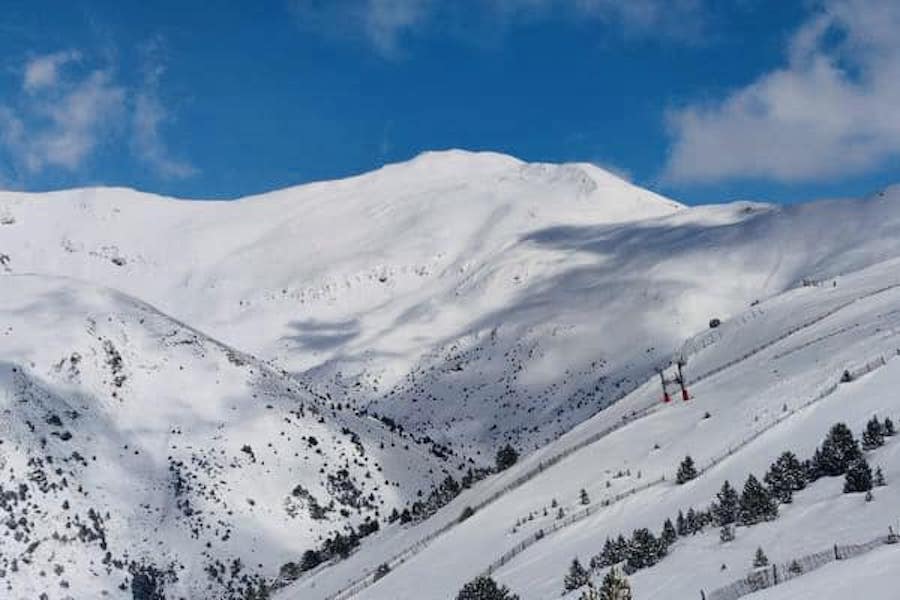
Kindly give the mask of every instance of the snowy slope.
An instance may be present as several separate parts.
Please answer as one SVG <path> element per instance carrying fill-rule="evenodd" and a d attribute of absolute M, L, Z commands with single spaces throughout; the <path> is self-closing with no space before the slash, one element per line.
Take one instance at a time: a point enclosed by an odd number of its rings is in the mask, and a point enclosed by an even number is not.
<path fill-rule="evenodd" d="M 784 449 L 808 457 L 833 423 L 844 420 L 858 433 L 872 415 L 898 417 L 896 393 L 900 378 L 900 271 L 894 260 L 823 285 L 802 288 L 758 305 L 715 332 L 716 339 L 688 358 L 688 380 L 713 373 L 692 385 L 693 401 L 661 406 L 654 381 L 496 479 L 462 496 L 434 519 L 453 519 L 469 504 L 548 458 L 633 411 L 656 406 L 649 414 L 582 449 L 483 509 L 430 544 L 355 598 L 416 598 L 416 591 L 427 579 L 430 598 L 447 598 L 509 549 L 555 522 L 555 511 L 542 515 L 554 498 L 571 514 L 579 510 L 579 489 L 586 489 L 595 504 L 665 475 L 668 479 L 635 493 L 535 543 L 494 573 L 525 599 L 559 597 L 567 566 L 576 555 L 585 563 L 601 549 L 605 538 L 646 526 L 658 532 L 663 520 L 681 509 L 706 507 L 726 478 L 738 487 L 751 471 L 761 478 L 768 466 Z M 747 574 L 756 547 L 764 547 L 772 560 L 782 561 L 842 544 L 863 542 L 897 527 L 900 473 L 900 438 L 894 437 L 882 448 L 868 454 L 871 462 L 882 467 L 890 485 L 876 490 L 876 501 L 866 504 L 861 496 L 841 494 L 842 479 L 823 479 L 798 495 L 775 522 L 739 529 L 737 540 L 723 546 L 715 529 L 677 542 L 670 555 L 657 565 L 631 577 L 636 599 L 693 598 Z M 340 588 L 366 560 L 376 565 L 392 552 L 391 535 L 371 540 L 355 558 L 319 576 L 317 588 Z M 694 482 L 678 487 L 672 480 L 679 460 L 690 453 L 701 467 L 715 463 Z M 884 357 L 886 365 L 852 383 L 835 386 L 842 372 Z M 309 598 L 312 590 L 300 587 L 284 594 L 283 598 Z M 816 571 L 791 583 L 795 591 L 819 576 Z M 792 597 L 783 590 L 771 590 L 758 597 Z M 885 586 L 870 598 L 894 598 Z M 515 522 L 531 513 L 538 517 L 517 528 Z M 814 597 L 839 598 L 838 592 Z M 406 540 L 417 537 L 408 530 Z"/>
<path fill-rule="evenodd" d="M 185 202 L 119 189 L 90 189 L 41 194 L 0 194 L 0 372 L 4 481 L 46 491 L 3 505 L 8 514 L 27 520 L 26 534 L 10 531 L 3 569 L 16 557 L 15 598 L 59 585 L 60 575 L 40 576 L 54 560 L 89 594 L 114 589 L 145 563 L 184 574 L 167 586 L 190 597 L 218 598 L 257 575 L 269 577 L 331 532 L 410 504 L 449 471 L 458 479 L 468 462 L 491 463 L 497 446 L 507 440 L 528 454 L 519 465 L 468 490 L 438 514 L 417 526 L 393 524 L 366 539 L 361 550 L 298 581 L 284 597 L 325 598 L 395 556 L 405 559 L 395 572 L 359 594 L 363 598 L 414 598 L 429 581 L 429 598 L 443 598 L 550 521 L 515 522 L 558 501 L 572 513 L 582 486 L 598 501 L 670 474 L 687 451 L 705 465 L 777 419 L 785 419 L 689 486 L 653 485 L 535 544 L 496 572 L 525 598 L 559 597 L 564 568 L 576 553 L 586 561 L 609 534 L 658 524 L 679 509 L 707 502 L 725 475 L 740 483 L 749 469 L 760 470 L 788 443 L 807 454 L 835 418 L 846 418 L 857 429 L 874 411 L 889 412 L 893 362 L 869 377 L 877 384 L 863 400 L 844 387 L 801 411 L 846 368 L 896 351 L 897 261 L 900 257 L 900 187 L 869 198 L 785 207 L 748 203 L 686 208 L 588 165 L 527 164 L 502 154 L 435 152 L 347 180 L 313 184 L 229 202 Z M 716 535 L 697 536 L 661 565 L 633 577 L 638 597 L 688 598 L 734 578 L 759 543 L 775 546 L 764 527 L 735 542 L 729 570 L 721 573 Z M 661 409 L 655 370 L 683 355 L 696 402 Z M 846 500 L 825 485 L 810 491 L 810 514 L 850 520 Z M 48 542 L 69 513 L 88 528 L 76 542 Z M 862 538 L 887 526 L 881 499 L 852 533 Z M 812 527 L 799 511 L 787 511 L 771 533 Z M 310 495 L 332 509 L 323 521 L 310 517 Z M 412 435 L 390 434 L 374 416 L 391 418 Z M 490 501 L 474 517 L 454 528 L 462 509 Z M 691 555 L 704 562 L 695 579 L 678 578 L 677 568 L 695 570 Z M 367 493 L 347 499 L 346 478 Z M 103 517 L 104 542 L 88 509 Z M 527 473 L 529 481 L 494 497 Z M 820 541 L 844 534 L 825 527 Z M 724 319 L 718 329 L 706 328 L 712 317 Z M 900 465 L 884 464 L 891 480 Z M 785 552 L 818 550 L 797 544 Z M 451 447 L 449 459 L 432 442 Z"/>
<path fill-rule="evenodd" d="M 785 208 L 747 203 L 687 209 L 589 165 L 528 164 L 496 153 L 435 152 L 358 177 L 298 187 L 233 202 L 179 202 L 124 190 L 92 189 L 38 196 L 0 195 L 0 212 L 10 224 L 0 228 L 0 251 L 8 256 L 7 270 L 77 277 L 109 286 L 145 300 L 240 349 L 300 375 L 337 401 L 391 417 L 416 435 L 450 445 L 461 456 L 486 462 L 503 440 L 529 451 L 550 441 L 644 381 L 688 336 L 705 327 L 709 319 L 738 313 L 752 301 L 781 293 L 808 278 L 826 278 L 900 255 L 900 212 L 896 208 L 897 190 L 864 202 L 836 202 Z"/>
<path fill-rule="evenodd" d="M 388 432 L 376 421 L 337 411 L 299 387 L 295 380 L 123 294 L 66 279 L 37 276 L 6 276 L 0 289 L 0 510 L 5 535 L 0 550 L 3 598 L 37 598 L 44 590 L 71 591 L 81 599 L 129 588 L 135 570 L 151 566 L 162 571 L 170 597 L 234 598 L 260 578 L 274 579 L 280 566 L 319 544 L 322 536 L 369 519 L 381 519 L 395 507 L 402 507 L 441 476 L 442 462 L 425 448 Z M 322 508 L 322 515 L 313 515 L 313 498 Z"/>

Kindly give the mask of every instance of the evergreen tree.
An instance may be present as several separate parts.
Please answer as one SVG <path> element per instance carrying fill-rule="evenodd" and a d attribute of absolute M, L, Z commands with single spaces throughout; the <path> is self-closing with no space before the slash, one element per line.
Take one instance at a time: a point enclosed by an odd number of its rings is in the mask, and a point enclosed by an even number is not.
<path fill-rule="evenodd" d="M 577 557 L 573 559 L 568 572 L 564 578 L 564 591 L 567 592 L 578 589 L 590 582 L 590 576 L 588 571 L 582 566 Z"/>
<path fill-rule="evenodd" d="M 613 564 L 619 563 L 625 561 L 627 558 L 630 546 L 624 535 L 620 534 L 615 542 L 615 548 L 616 552 L 614 556 L 615 560 Z"/>
<path fill-rule="evenodd" d="M 872 470 L 864 458 L 859 458 L 851 464 L 846 473 L 844 485 L 844 493 L 868 492 L 872 490 L 873 484 Z"/>
<path fill-rule="evenodd" d="M 693 535 L 701 531 L 702 530 L 702 526 L 701 522 L 698 518 L 696 513 L 693 508 L 689 508 L 686 517 L 686 523 L 688 531 Z"/>
<path fill-rule="evenodd" d="M 731 485 L 726 479 L 717 495 L 716 500 L 712 508 L 713 516 L 716 524 L 722 526 L 734 523 L 738 518 L 740 499 L 736 490 Z"/>
<path fill-rule="evenodd" d="M 886 485 L 886 481 L 882 470 L 880 466 L 876 468 L 875 474 L 873 480 L 873 485 L 876 487 L 882 487 Z"/>
<path fill-rule="evenodd" d="M 756 552 L 753 563 L 754 568 L 758 568 L 765 567 L 769 565 L 769 560 L 764 552 L 760 546 Z"/>
<path fill-rule="evenodd" d="M 693 459 L 689 455 L 684 458 L 679 467 L 676 477 L 676 482 L 679 484 L 683 484 L 697 477 L 697 473 Z"/>
<path fill-rule="evenodd" d="M 586 490 L 582 488 L 580 491 L 580 503 L 583 505 L 589 505 L 590 503 L 590 499 Z"/>
<path fill-rule="evenodd" d="M 598 596 L 598 600 L 632 600 L 632 594 L 629 582 L 625 576 L 619 572 L 618 568 L 614 567 L 605 575 Z"/>
<path fill-rule="evenodd" d="M 455 600 L 519 600 L 518 596 L 511 593 L 506 586 L 498 585 L 491 577 L 482 575 L 464 585 L 457 595 Z"/>
<path fill-rule="evenodd" d="M 578 600 L 600 600 L 600 592 L 596 589 L 592 583 L 588 583 L 586 588 L 580 595 Z"/>
<path fill-rule="evenodd" d="M 772 464 L 764 479 L 772 496 L 782 503 L 790 503 L 794 492 L 801 490 L 805 487 L 807 477 L 803 466 L 792 452 L 786 451 Z"/>
<path fill-rule="evenodd" d="M 832 427 L 822 445 L 818 458 L 817 470 L 824 476 L 835 476 L 844 474 L 852 463 L 861 457 L 861 452 L 859 445 L 852 432 L 844 423 L 837 423 Z"/>
<path fill-rule="evenodd" d="M 603 548 L 600 553 L 592 557 L 589 565 L 592 570 L 597 570 L 614 565 L 618 562 L 620 562 L 618 549 L 616 543 L 609 538 L 606 538 Z"/>
<path fill-rule="evenodd" d="M 884 421 L 884 436 L 892 436 L 896 434 L 896 430 L 893 422 L 888 416 Z"/>
<path fill-rule="evenodd" d="M 663 525 L 660 537 L 661 542 L 667 547 L 671 546 L 677 539 L 678 535 L 676 530 L 671 520 L 672 519 L 666 519 Z"/>
<path fill-rule="evenodd" d="M 731 524 L 725 524 L 720 529 L 720 538 L 721 542 L 726 543 L 733 541 L 735 539 L 735 535 L 734 526 Z"/>
<path fill-rule="evenodd" d="M 509 444 L 505 444 L 497 453 L 495 461 L 496 465 L 496 469 L 498 472 L 507 469 L 512 466 L 517 462 L 519 456 L 517 451 Z"/>
<path fill-rule="evenodd" d="M 676 520 L 676 531 L 679 536 L 686 536 L 689 532 L 686 520 L 682 511 L 679 510 Z"/>
<path fill-rule="evenodd" d="M 640 528 L 633 532 L 631 543 L 629 545 L 625 568 L 626 573 L 632 573 L 640 569 L 651 566 L 657 562 L 661 556 L 662 552 L 660 547 L 661 545 L 652 532 L 645 528 Z"/>
<path fill-rule="evenodd" d="M 884 426 L 874 415 L 869 421 L 862 436 L 862 446 L 864 450 L 872 450 L 881 446 L 884 444 Z"/>
<path fill-rule="evenodd" d="M 777 505 L 763 485 L 751 473 L 746 481 L 740 501 L 739 520 L 742 525 L 752 525 L 765 520 L 771 520 L 777 517 Z"/>
<path fill-rule="evenodd" d="M 822 453 L 820 448 L 816 448 L 812 457 L 804 461 L 803 465 L 807 482 L 811 483 L 816 481 L 825 475 L 821 471 L 820 465 L 822 464 Z"/>

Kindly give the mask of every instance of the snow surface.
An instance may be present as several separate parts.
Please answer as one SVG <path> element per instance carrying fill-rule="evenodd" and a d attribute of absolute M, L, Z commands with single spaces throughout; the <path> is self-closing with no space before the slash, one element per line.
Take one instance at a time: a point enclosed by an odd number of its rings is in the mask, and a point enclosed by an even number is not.
<path fill-rule="evenodd" d="M 836 419 L 859 429 L 874 412 L 900 420 L 891 390 L 896 387 L 900 282 L 900 188 L 868 198 L 783 207 L 747 202 L 687 208 L 587 164 L 529 164 L 496 153 L 437 152 L 346 180 L 313 184 L 229 202 L 185 202 L 122 189 L 97 188 L 40 194 L 0 193 L 0 465 L 8 491 L 27 485 L 26 498 L 7 502 L 7 516 L 26 519 L 0 539 L 10 597 L 31 598 L 43 590 L 60 597 L 128 596 L 129 565 L 152 563 L 179 575 L 166 591 L 194 598 L 226 598 L 247 574 L 274 578 L 280 565 L 316 545 L 331 532 L 410 504 L 450 471 L 458 478 L 467 465 L 491 463 L 497 446 L 508 441 L 527 454 L 516 467 L 477 484 L 421 525 L 385 525 L 346 560 L 324 566 L 280 593 L 283 598 L 324 599 L 398 555 L 407 559 L 358 598 L 451 598 L 462 584 L 554 518 L 542 512 L 555 499 L 573 513 L 581 487 L 597 502 L 664 476 L 668 478 L 531 545 L 494 574 L 526 599 L 560 597 L 564 572 L 574 555 L 587 562 L 607 536 L 659 525 L 680 508 L 705 506 L 726 477 L 739 486 L 751 470 L 759 474 L 785 448 L 807 456 Z M 898 437 L 872 455 L 892 483 L 870 504 L 840 493 L 840 481 L 824 481 L 803 492 L 776 522 L 744 530 L 725 548 L 714 531 L 680 542 L 665 562 L 631 577 L 638 598 L 692 598 L 743 575 L 758 545 L 774 560 L 880 534 L 897 521 Z M 695 401 L 661 406 L 656 372 L 682 355 Z M 463 508 L 492 498 L 540 463 L 553 465 L 484 506 L 474 516 L 432 540 L 430 535 L 457 520 Z M 841 371 L 884 357 L 886 366 L 807 405 L 833 386 Z M 674 468 L 688 451 L 708 472 L 684 487 L 670 483 Z M 332 510 L 324 521 L 311 518 L 308 496 L 293 494 L 298 484 Z M 344 476 L 366 492 L 349 500 L 332 482 Z M 389 431 L 374 415 L 396 420 L 409 434 Z M 515 522 L 531 512 L 541 516 L 516 529 Z M 54 540 L 61 527 L 79 535 Z M 579 448 L 558 463 L 552 457 Z"/>
<path fill-rule="evenodd" d="M 666 405 L 578 452 L 482 510 L 434 542 L 387 577 L 359 594 L 359 598 L 414 598 L 423 581 L 428 581 L 429 597 L 446 598 L 528 534 L 553 523 L 555 514 L 541 515 L 555 497 L 566 510 L 577 511 L 579 490 L 585 488 L 595 503 L 665 474 L 668 480 L 629 497 L 560 532 L 547 536 L 494 574 L 526 599 L 559 597 L 567 566 L 576 555 L 584 563 L 601 550 L 605 538 L 646 526 L 658 532 L 664 519 L 690 507 L 705 508 L 726 478 L 739 487 L 751 471 L 761 478 L 769 464 L 785 449 L 807 458 L 834 422 L 845 421 L 858 433 L 872 415 L 898 417 L 896 390 L 900 382 L 900 362 L 894 359 L 900 349 L 900 288 L 887 286 L 900 284 L 896 260 L 841 279 L 839 285 L 803 288 L 759 305 L 715 332 L 716 341 L 689 358 L 687 376 L 708 372 L 764 345 L 763 349 L 692 386 L 693 401 Z M 897 531 L 900 471 L 900 438 L 894 437 L 885 448 L 872 452 L 869 460 L 883 468 L 890 486 L 876 490 L 876 500 L 868 505 L 860 495 L 843 495 L 841 478 L 821 480 L 799 494 L 775 522 L 739 529 L 737 540 L 723 546 L 715 529 L 679 542 L 660 564 L 631 576 L 636 598 L 693 598 L 747 574 L 756 548 L 762 546 L 774 562 L 830 548 L 833 543 L 858 543 L 886 533 L 892 524 Z M 624 414 L 658 402 L 658 386 L 653 382 L 510 470 L 508 478 Z M 357 556 L 316 578 L 318 591 L 360 563 L 389 555 L 393 539 L 384 535 L 384 548 L 372 541 Z M 837 382 L 845 368 L 855 368 L 883 356 L 887 365 L 806 407 L 801 407 Z M 672 481 L 677 464 L 688 453 L 702 466 L 720 457 L 727 457 L 697 479 L 680 487 Z M 488 491 L 486 485 L 447 507 L 448 519 L 458 515 L 462 507 Z M 299 586 L 282 597 L 307 598 L 311 590 Z M 539 517 L 516 530 L 515 521 L 531 512 Z M 784 338 L 803 319 L 811 320 L 829 315 Z M 742 442 L 762 430 L 763 434 L 742 448 Z M 794 586 L 818 576 L 815 572 L 798 580 Z M 632 477 L 615 477 L 619 471 L 629 470 Z"/>

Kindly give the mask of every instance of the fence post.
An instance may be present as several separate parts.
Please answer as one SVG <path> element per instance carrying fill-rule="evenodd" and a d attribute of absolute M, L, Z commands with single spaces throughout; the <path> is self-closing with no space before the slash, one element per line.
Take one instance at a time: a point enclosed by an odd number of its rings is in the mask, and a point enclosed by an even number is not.
<path fill-rule="evenodd" d="M 779 583 L 778 579 L 777 564 L 772 564 L 773 570 L 773 579 L 774 585 L 778 585 Z"/>
<path fill-rule="evenodd" d="M 836 560 L 841 560 L 841 556 L 840 558 L 838 547 L 836 543 L 834 546 L 834 555 Z"/>

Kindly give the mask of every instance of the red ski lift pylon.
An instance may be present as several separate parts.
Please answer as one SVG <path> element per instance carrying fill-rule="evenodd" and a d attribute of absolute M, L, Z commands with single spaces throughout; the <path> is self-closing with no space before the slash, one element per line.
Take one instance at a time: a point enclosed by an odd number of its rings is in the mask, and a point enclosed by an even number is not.
<path fill-rule="evenodd" d="M 660 377 L 661 385 L 663 394 L 662 401 L 667 404 L 671 402 L 671 397 L 668 391 L 667 386 L 667 381 L 665 377 L 663 369 L 658 371 Z"/>

